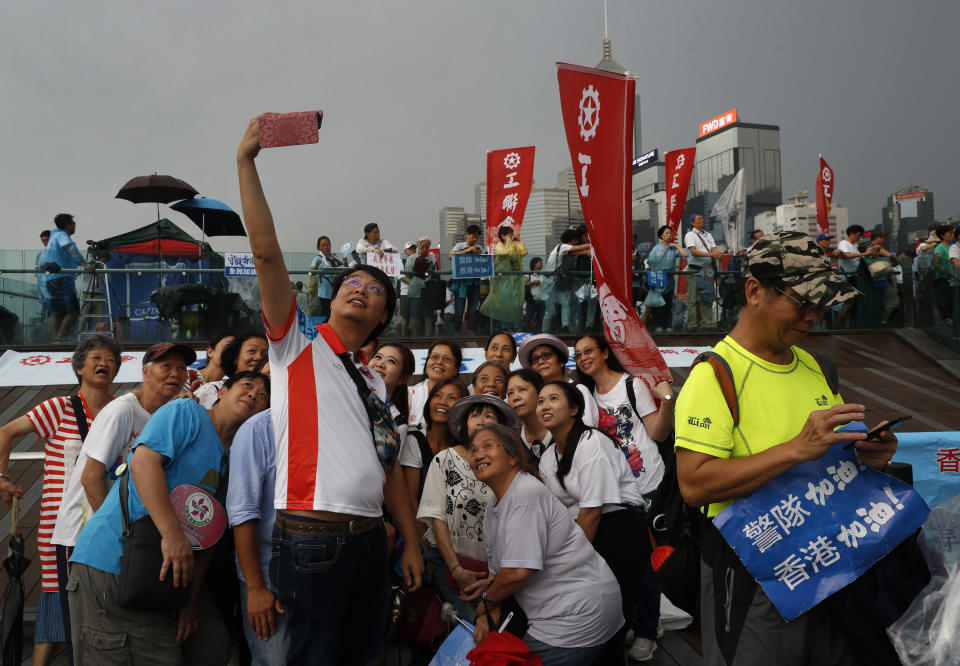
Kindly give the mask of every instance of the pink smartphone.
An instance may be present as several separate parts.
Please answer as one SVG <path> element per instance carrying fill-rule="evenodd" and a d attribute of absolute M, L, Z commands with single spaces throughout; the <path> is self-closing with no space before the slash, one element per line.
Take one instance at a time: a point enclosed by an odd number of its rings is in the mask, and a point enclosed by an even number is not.
<path fill-rule="evenodd" d="M 261 148 L 276 147 L 317 143 L 319 138 L 319 130 L 322 120 L 323 114 L 322 110 L 299 112 L 262 116 L 259 120 L 259 143 Z"/>

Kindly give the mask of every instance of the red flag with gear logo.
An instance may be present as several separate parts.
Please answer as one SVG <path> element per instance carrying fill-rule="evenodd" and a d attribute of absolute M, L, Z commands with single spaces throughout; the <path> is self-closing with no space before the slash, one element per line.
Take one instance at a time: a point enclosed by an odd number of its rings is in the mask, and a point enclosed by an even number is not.
<path fill-rule="evenodd" d="M 680 223 L 686 200 L 696 152 L 696 148 L 687 148 L 669 151 L 665 156 L 666 172 L 666 200 L 667 210 L 666 221 L 674 233 L 674 238 L 677 238 L 680 230 Z"/>
<path fill-rule="evenodd" d="M 816 183 L 817 191 L 816 203 L 817 215 L 817 222 L 821 233 L 829 234 L 829 215 L 832 205 L 832 201 L 835 183 L 833 170 L 820 155 L 820 167 Z"/>
<path fill-rule="evenodd" d="M 634 95 L 635 81 L 624 75 L 557 62 L 558 79 L 564 125 L 583 212 L 591 241 L 594 271 L 606 337 L 616 357 L 630 374 L 641 377 L 651 386 L 659 379 L 670 379 L 671 375 L 657 346 L 633 306 L 632 281 L 632 235 L 631 196 Z"/>
<path fill-rule="evenodd" d="M 487 152 L 486 233 L 486 246 L 491 253 L 498 240 L 497 232 L 502 225 L 508 225 L 513 228 L 515 234 L 519 236 L 525 210 L 533 184 L 533 169 L 535 153 L 535 145 L 491 151 Z"/>

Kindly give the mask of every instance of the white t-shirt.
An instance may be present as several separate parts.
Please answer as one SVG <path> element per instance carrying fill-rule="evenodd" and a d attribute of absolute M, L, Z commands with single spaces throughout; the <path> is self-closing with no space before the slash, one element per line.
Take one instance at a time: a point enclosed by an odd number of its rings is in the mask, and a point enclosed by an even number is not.
<path fill-rule="evenodd" d="M 594 396 L 601 412 L 599 428 L 618 442 L 643 494 L 648 494 L 654 491 L 659 485 L 664 473 L 664 465 L 656 443 L 649 435 L 641 419 L 656 412 L 656 407 L 653 397 L 642 380 L 634 379 L 632 383 L 636 400 L 636 413 L 630 403 L 626 383 L 628 375 L 624 373 L 612 389 L 604 395 L 594 390 Z"/>
<path fill-rule="evenodd" d="M 198 387 L 193 394 L 201 406 L 208 410 L 212 409 L 217 400 L 217 396 L 226 380 L 216 380 L 218 381 L 207 382 Z"/>
<path fill-rule="evenodd" d="M 451 447 L 440 452 L 432 459 L 424 484 L 417 515 L 417 519 L 429 526 L 424 538 L 433 546 L 437 545 L 432 526 L 432 519 L 444 520 L 453 548 L 458 555 L 486 562 L 486 552 L 483 540 L 483 522 L 488 503 L 495 501 L 495 497 L 488 486 L 476 478 L 468 462 Z"/>
<path fill-rule="evenodd" d="M 128 393 L 108 403 L 99 413 L 91 426 L 80 452 L 59 508 L 51 542 L 58 545 L 75 546 L 80 533 L 93 513 L 81 483 L 82 474 L 89 457 L 104 464 L 109 472 L 116 464 L 125 460 L 150 417 L 149 413 L 144 409 L 134 393 Z"/>
<path fill-rule="evenodd" d="M 536 301 L 544 301 L 543 288 L 543 278 L 539 273 L 535 273 L 530 276 L 530 282 L 539 281 L 541 284 L 534 284 L 530 286 L 530 294 L 532 299 Z"/>
<path fill-rule="evenodd" d="M 381 238 L 376 244 L 372 244 L 364 237 L 359 240 L 356 245 L 356 252 L 359 254 L 367 253 L 378 250 L 385 251 L 395 251 L 395 247 L 387 240 L 381 237 Z"/>
<path fill-rule="evenodd" d="M 528 438 L 524 426 L 521 430 L 520 434 L 523 442 L 527 448 L 528 452 L 538 460 L 547 449 L 553 442 L 553 436 L 548 430 L 543 438 L 539 440 Z"/>
<path fill-rule="evenodd" d="M 407 424 L 411 428 L 423 426 L 423 411 L 426 404 L 429 393 L 429 380 L 425 378 L 418 383 L 408 387 L 408 399 L 409 411 Z"/>
<path fill-rule="evenodd" d="M 289 318 L 281 331 L 268 331 L 270 365 L 272 376 L 271 412 L 276 442 L 275 508 L 334 512 L 367 517 L 382 516 L 383 490 L 386 476 L 373 443 L 368 415 L 354 383 L 338 355 L 348 353 L 335 331 L 326 323 L 317 327 L 319 334 L 312 340 L 301 330 L 295 304 L 291 303 Z M 385 386 L 381 377 L 361 364 L 355 366 L 369 389 L 382 401 L 386 400 Z"/>
<path fill-rule="evenodd" d="M 552 273 L 556 270 L 560 261 L 559 256 L 565 254 L 572 250 L 572 245 L 566 244 L 559 244 L 549 254 L 544 268 L 545 272 Z M 552 274 L 544 278 L 541 287 L 548 293 L 552 290 L 556 279 Z"/>
<path fill-rule="evenodd" d="M 960 262 L 960 243 L 954 243 L 949 247 L 948 256 L 950 260 L 956 259 Z"/>
<path fill-rule="evenodd" d="M 570 470 L 564 478 L 565 489 L 556 477 L 560 457 L 555 444 L 541 456 L 539 468 L 544 483 L 569 511 L 572 518 L 576 518 L 581 508 L 603 507 L 602 514 L 623 509 L 622 504 L 645 506 L 639 486 L 624 456 L 614 442 L 595 430 L 590 430 L 582 435 L 575 452 Z"/>
<path fill-rule="evenodd" d="M 715 241 L 710 233 L 705 231 L 699 232 L 695 229 L 691 229 L 684 237 L 684 247 L 695 249 L 700 252 L 709 252 L 716 247 Z M 699 257 L 690 253 L 688 260 L 688 264 L 692 266 L 703 266 L 710 260 L 705 257 Z"/>
<path fill-rule="evenodd" d="M 841 257 L 838 253 L 838 266 L 841 272 L 846 273 L 856 273 L 861 258 L 847 258 Z M 845 239 L 838 242 L 837 251 L 852 254 L 860 254 L 859 248 L 848 240 Z"/>
<path fill-rule="evenodd" d="M 585 406 L 584 408 L 583 421 L 587 426 L 596 427 L 599 421 L 599 408 L 592 393 L 587 387 L 582 384 L 576 383 L 576 386 L 583 396 Z"/>
<path fill-rule="evenodd" d="M 488 506 L 484 522 L 484 536 L 491 574 L 505 568 L 522 568 L 534 570 L 526 582 L 514 595 L 528 617 L 530 635 L 538 640 L 556 647 L 587 647 L 602 644 L 615 634 L 624 623 L 619 587 L 613 573 L 556 497 L 533 476 L 520 472 L 498 503 Z"/>
<path fill-rule="evenodd" d="M 398 462 L 401 466 L 418 469 L 422 469 L 424 464 L 419 442 L 414 434 L 408 432 L 402 442 L 398 458 Z M 425 433 L 420 433 L 425 436 Z"/>

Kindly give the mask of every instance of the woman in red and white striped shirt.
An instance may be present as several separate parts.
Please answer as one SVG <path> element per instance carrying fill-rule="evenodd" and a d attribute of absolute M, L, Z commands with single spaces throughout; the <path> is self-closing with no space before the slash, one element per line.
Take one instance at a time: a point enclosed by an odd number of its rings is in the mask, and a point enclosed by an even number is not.
<path fill-rule="evenodd" d="M 71 396 L 62 396 L 49 399 L 0 429 L 0 495 L 9 505 L 13 496 L 24 497 L 24 489 L 14 484 L 9 475 L 9 459 L 13 442 L 23 436 L 33 433 L 44 439 L 44 465 L 38 543 L 42 574 L 41 594 L 34 635 L 34 664 L 48 664 L 53 657 L 55 644 L 68 641 L 68 627 L 60 602 L 55 548 L 50 542 L 64 487 L 72 472 L 82 444 L 81 432 Z M 118 371 L 121 360 L 121 346 L 111 337 L 97 335 L 85 339 L 77 346 L 72 359 L 72 365 L 80 383 L 78 395 L 84 412 L 85 432 L 99 412 L 112 398 L 108 390 Z"/>

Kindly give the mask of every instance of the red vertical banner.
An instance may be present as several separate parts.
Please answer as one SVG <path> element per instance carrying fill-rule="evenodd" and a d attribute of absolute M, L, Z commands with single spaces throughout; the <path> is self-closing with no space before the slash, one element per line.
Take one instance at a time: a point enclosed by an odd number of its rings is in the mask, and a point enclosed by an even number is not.
<path fill-rule="evenodd" d="M 696 148 L 686 148 L 668 152 L 665 156 L 666 172 L 666 200 L 667 210 L 666 221 L 674 233 L 674 238 L 678 238 L 680 230 L 680 223 L 685 205 L 696 152 Z"/>
<path fill-rule="evenodd" d="M 525 210 L 532 187 L 535 146 L 528 146 L 491 151 L 487 152 L 486 231 L 486 246 L 490 253 L 498 241 L 497 232 L 502 225 L 509 225 L 519 237 Z"/>
<path fill-rule="evenodd" d="M 653 384 L 657 380 L 672 377 L 657 346 L 633 306 L 632 281 L 632 232 L 631 195 L 634 100 L 635 81 L 624 75 L 557 62 L 559 88 L 564 125 L 583 212 L 592 247 L 593 265 L 606 337 L 615 355 L 626 371 Z"/>
<path fill-rule="evenodd" d="M 829 234 L 829 215 L 832 205 L 832 201 L 835 183 L 833 170 L 827 163 L 821 155 L 819 159 L 820 165 L 816 183 L 817 193 L 816 201 L 817 217 L 817 221 L 820 232 Z"/>

